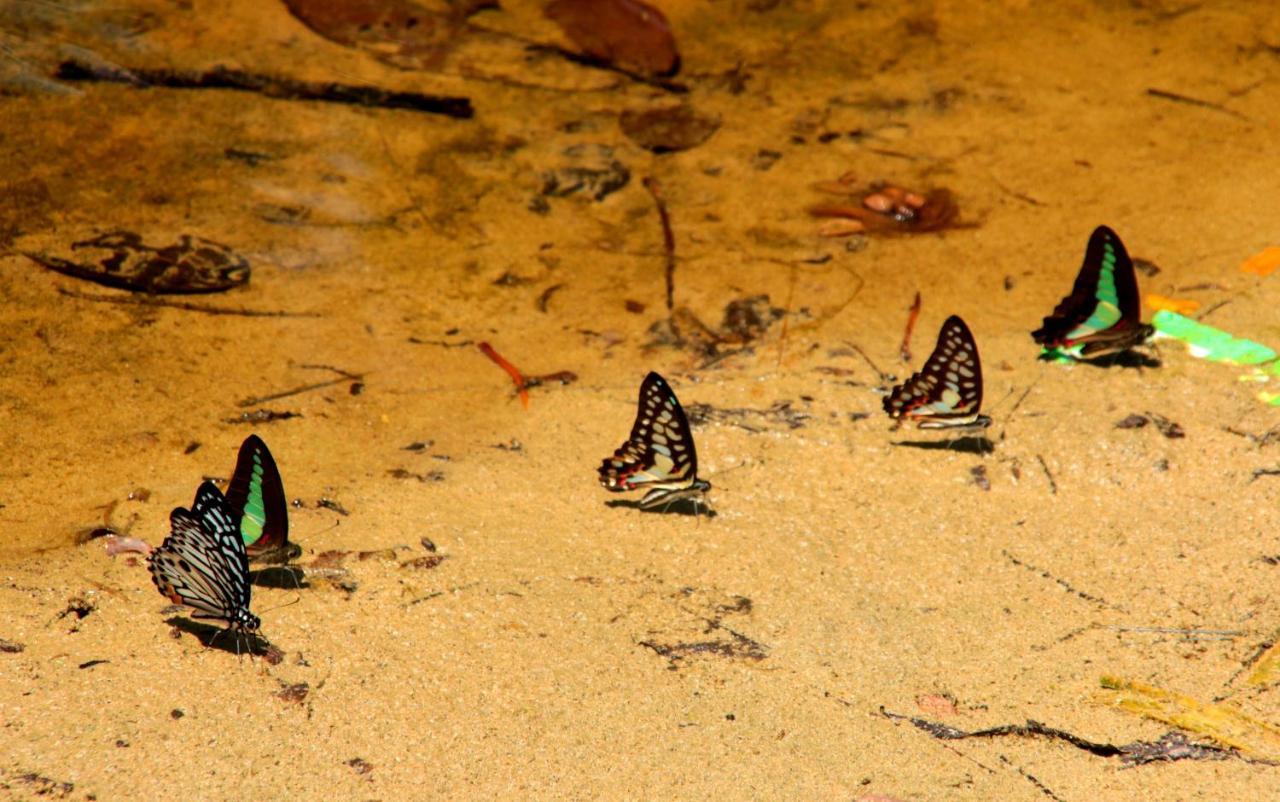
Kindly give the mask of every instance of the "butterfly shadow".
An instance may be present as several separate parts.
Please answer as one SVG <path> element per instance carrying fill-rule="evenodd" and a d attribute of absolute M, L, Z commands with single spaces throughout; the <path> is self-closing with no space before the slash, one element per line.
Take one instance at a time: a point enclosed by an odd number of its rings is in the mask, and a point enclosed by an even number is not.
<path fill-rule="evenodd" d="M 228 630 L 222 627 L 204 623 L 181 616 L 174 616 L 165 621 L 177 630 L 195 636 L 204 647 L 215 649 L 239 656 L 247 654 L 253 657 L 268 657 L 279 649 L 259 634 L 252 634 Z"/>
<path fill-rule="evenodd" d="M 949 451 L 984 456 L 994 453 L 994 444 L 986 435 L 968 435 L 944 440 L 906 440 L 892 441 L 890 445 L 926 450 Z"/>
<path fill-rule="evenodd" d="M 306 580 L 306 572 L 300 567 L 288 565 L 272 565 L 249 571 L 249 581 L 252 585 L 265 588 L 295 590 L 311 587 Z"/>
<path fill-rule="evenodd" d="M 660 505 L 648 508 L 642 506 L 641 501 L 620 499 L 609 500 L 604 502 L 607 507 L 618 508 L 634 509 L 647 514 L 664 514 L 668 513 L 685 516 L 703 516 L 709 518 L 717 517 L 717 513 L 704 502 L 689 498 L 684 498 L 672 502 L 668 505 Z"/>
<path fill-rule="evenodd" d="M 1162 367 L 1162 361 L 1156 356 L 1131 349 L 1090 359 L 1085 359 L 1067 356 L 1072 363 L 1086 365 L 1091 367 L 1104 369 L 1114 367 L 1140 369 L 1153 369 Z M 1042 353 L 1038 358 L 1041 361 L 1056 361 L 1063 355 L 1052 351 Z"/>

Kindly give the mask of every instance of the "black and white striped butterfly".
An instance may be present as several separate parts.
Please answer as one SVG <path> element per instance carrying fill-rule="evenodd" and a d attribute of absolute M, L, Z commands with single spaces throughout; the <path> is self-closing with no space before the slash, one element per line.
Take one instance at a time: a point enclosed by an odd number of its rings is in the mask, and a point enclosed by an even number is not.
<path fill-rule="evenodd" d="M 149 557 L 149 566 L 153 580 L 160 592 L 174 602 L 194 608 L 193 618 L 225 622 L 228 629 L 240 634 L 254 635 L 260 627 L 260 619 L 249 611 L 250 585 L 247 553 L 236 516 L 218 488 L 210 482 L 205 482 L 198 490 L 191 510 L 179 507 L 171 512 L 171 533 Z"/>
<path fill-rule="evenodd" d="M 883 401 L 883 407 L 888 415 L 898 421 L 905 419 L 917 421 L 920 429 L 945 429 L 957 431 L 975 431 L 987 428 L 992 422 L 988 416 L 980 414 L 983 392 L 982 372 L 977 348 L 970 330 L 961 318 L 952 314 L 943 324 L 935 348 L 922 369 L 892 391 Z"/>
<path fill-rule="evenodd" d="M 667 382 L 657 372 L 650 372 L 641 385 L 637 414 L 628 440 L 616 450 L 613 456 L 604 460 L 598 471 L 601 484 L 611 491 L 619 492 L 640 488 L 649 489 L 640 502 L 641 509 L 654 509 L 660 506 L 667 506 L 684 499 L 697 499 L 710 489 L 710 483 L 697 477 L 697 457 L 693 438 L 685 412 Z"/>

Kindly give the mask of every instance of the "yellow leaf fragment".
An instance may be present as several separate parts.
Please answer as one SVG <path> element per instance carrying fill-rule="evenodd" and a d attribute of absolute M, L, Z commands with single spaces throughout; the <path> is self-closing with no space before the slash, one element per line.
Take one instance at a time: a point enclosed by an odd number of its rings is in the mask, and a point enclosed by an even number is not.
<path fill-rule="evenodd" d="M 1267 649 L 1256 662 L 1254 669 L 1246 680 L 1249 685 L 1268 685 L 1280 680 L 1280 642 L 1277 642 Z"/>
<path fill-rule="evenodd" d="M 1275 761 L 1280 759 L 1280 727 L 1249 716 L 1231 707 L 1203 702 L 1190 696 L 1119 678 L 1104 676 L 1101 681 L 1102 687 L 1110 692 L 1104 695 L 1108 703 L 1125 711 L 1169 724 L 1235 749 L 1248 756 Z"/>

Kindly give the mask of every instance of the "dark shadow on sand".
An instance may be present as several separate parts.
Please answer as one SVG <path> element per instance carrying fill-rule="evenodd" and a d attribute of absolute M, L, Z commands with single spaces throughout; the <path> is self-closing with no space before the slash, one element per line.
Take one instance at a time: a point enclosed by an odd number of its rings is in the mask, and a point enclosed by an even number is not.
<path fill-rule="evenodd" d="M 994 453 L 994 445 L 990 439 L 984 435 L 971 435 L 941 440 L 909 440 L 893 441 L 890 445 L 927 450 L 945 450 L 982 456 Z"/>
<path fill-rule="evenodd" d="M 249 571 L 249 581 L 254 586 L 266 588 L 296 590 L 309 587 L 304 570 L 295 566 L 269 566 Z"/>
<path fill-rule="evenodd" d="M 1073 363 L 1099 368 L 1122 367 L 1120 368 L 1151 369 L 1162 367 L 1162 363 L 1159 358 L 1134 350 L 1129 350 L 1118 353 L 1108 355 L 1095 359 L 1083 359 L 1068 357 Z M 1040 361 L 1057 361 L 1060 354 L 1053 352 L 1044 352 L 1038 357 Z"/>
<path fill-rule="evenodd" d="M 181 616 L 175 616 L 167 619 L 167 623 L 181 631 L 193 635 L 207 648 L 217 649 L 231 654 L 264 657 L 277 648 L 260 635 L 244 633 L 205 623 Z"/>
<path fill-rule="evenodd" d="M 717 517 L 716 511 L 704 503 L 691 499 L 680 499 L 668 505 L 663 505 L 647 509 L 642 507 L 639 501 L 616 499 L 607 501 L 605 505 L 611 508 L 621 508 L 634 509 L 647 514 L 671 514 L 687 516 L 701 516 L 709 518 Z"/>

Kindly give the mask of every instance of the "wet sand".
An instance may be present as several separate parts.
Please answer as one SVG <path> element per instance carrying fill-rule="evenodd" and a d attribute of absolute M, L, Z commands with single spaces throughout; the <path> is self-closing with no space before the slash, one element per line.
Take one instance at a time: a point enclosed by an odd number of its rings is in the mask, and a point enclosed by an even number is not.
<path fill-rule="evenodd" d="M 1099 695 L 1106 674 L 1232 703 L 1262 720 L 1280 721 L 1275 691 L 1242 687 L 1238 672 L 1277 629 L 1277 488 L 1275 451 L 1225 429 L 1262 433 L 1278 422 L 1235 368 L 1207 363 L 1162 343 L 1158 370 L 1041 363 L 1029 334 L 1069 289 L 1090 231 L 1105 222 L 1160 273 L 1138 275 L 1142 291 L 1221 305 L 1205 322 L 1275 347 L 1277 281 L 1239 272 L 1242 261 L 1275 242 L 1277 29 L 1265 4 L 968 4 L 703 3 L 663 2 L 683 50 L 685 96 L 547 57 L 523 74 L 496 45 L 434 72 L 400 70 L 320 37 L 273 4 L 29 7 L 0 28 L 13 57 L 0 104 L 0 325 L 1 638 L 25 649 L 0 655 L 0 786 L 10 798 L 464 798 L 1044 800 L 1263 799 L 1275 786 L 1274 768 L 1237 759 L 1135 767 L 1041 737 L 942 741 L 881 711 L 922 717 L 967 731 L 1032 719 L 1100 743 L 1155 741 L 1170 728 L 1116 710 Z M 285 660 L 277 664 L 202 645 L 153 587 L 144 564 L 76 537 L 104 524 L 156 544 L 204 476 L 227 477 L 242 439 L 255 430 L 271 447 L 283 475 L 303 567 L 333 549 L 380 552 L 298 589 L 254 587 L 252 607 Z M 19 252 L 70 254 L 69 244 L 117 228 L 163 243 L 189 233 L 230 245 L 253 264 L 247 287 L 177 301 L 309 317 L 245 317 L 87 300 L 59 292 L 146 299 L 44 270 Z M 594 470 L 626 436 L 646 371 L 663 372 L 686 405 L 738 411 L 694 426 L 714 518 L 613 507 Z M 474 119 L 290 101 L 234 92 L 43 82 L 72 45 L 113 63 L 187 69 L 224 65 L 293 77 L 471 97 Z M 956 312 L 970 323 L 985 366 L 992 455 L 906 445 L 939 439 L 889 427 L 876 368 L 901 380 L 922 362 L 943 319 Z M 822 238 L 806 207 L 826 199 L 811 186 L 844 175 L 953 191 L 966 227 L 905 237 Z M 765 294 L 780 314 L 758 338 L 708 351 L 664 344 L 663 238 L 645 176 L 659 181 L 675 233 L 675 305 L 715 329 L 732 301 Z M 685 101 L 721 122 L 714 136 L 691 150 L 654 156 L 619 131 L 618 113 Z M 604 198 L 544 196 L 546 173 L 600 161 L 624 164 L 631 180 Z M 527 410 L 479 343 L 485 341 L 530 376 L 572 370 L 577 381 L 532 388 Z M 560 41 L 532 3 L 475 18 L 539 41 Z M 1147 411 L 1179 423 L 1184 439 L 1113 424 Z M 362 377 L 247 407 L 237 402 L 341 377 L 324 365 Z M 897 353 L 915 292 L 924 299 L 908 366 Z M 259 407 L 299 416 L 256 426 L 227 421 Z M 425 537 L 445 560 L 423 568 Z"/>

